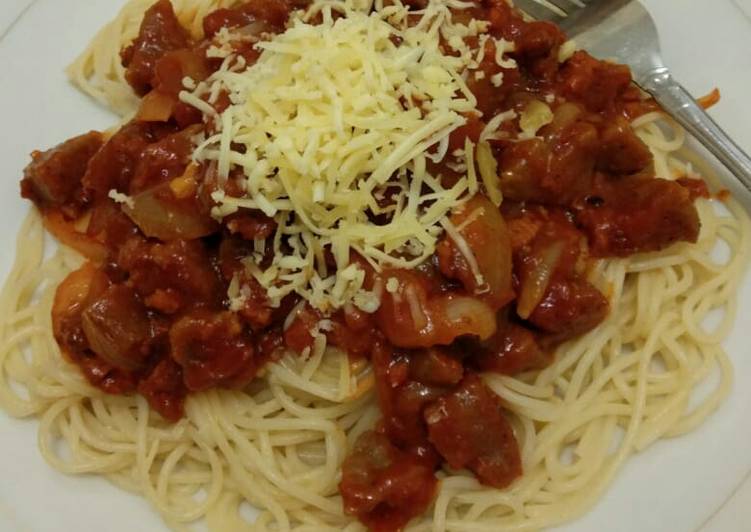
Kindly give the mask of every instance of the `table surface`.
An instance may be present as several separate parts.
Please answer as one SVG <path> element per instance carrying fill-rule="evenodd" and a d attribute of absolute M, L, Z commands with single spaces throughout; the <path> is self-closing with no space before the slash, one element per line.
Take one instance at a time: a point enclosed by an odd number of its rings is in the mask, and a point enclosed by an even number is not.
<path fill-rule="evenodd" d="M 751 478 L 747 478 L 744 484 L 739 487 L 735 493 L 717 513 L 710 518 L 700 532 L 747 532 L 749 528 L 748 522 L 751 518 Z M 3 5 L 0 9 L 0 41 L 15 23 L 35 0 L 2 0 Z M 751 0 L 734 0 L 742 12 L 751 20 Z M 751 33 L 751 24 L 748 29 Z"/>

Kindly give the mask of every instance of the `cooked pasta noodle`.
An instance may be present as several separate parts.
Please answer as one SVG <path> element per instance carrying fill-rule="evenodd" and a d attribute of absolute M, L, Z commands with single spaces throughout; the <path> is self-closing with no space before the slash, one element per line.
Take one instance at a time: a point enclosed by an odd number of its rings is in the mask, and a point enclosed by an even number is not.
<path fill-rule="evenodd" d="M 291 355 L 268 367 L 264 376 L 242 391 L 213 390 L 188 397 L 185 418 L 172 425 L 150 410 L 144 398 L 107 395 L 90 386 L 76 367 L 63 359 L 53 336 L 50 312 L 56 286 L 82 262 L 76 253 L 62 246 L 45 256 L 45 232 L 39 215 L 33 210 L 21 230 L 13 269 L 0 295 L 0 406 L 14 417 L 40 417 L 39 444 L 45 459 L 56 469 L 69 474 L 102 474 L 118 486 L 147 498 L 171 528 L 182 529 L 201 519 L 213 530 L 355 531 L 363 526 L 344 514 L 338 488 L 341 462 L 356 438 L 378 420 L 370 370 L 366 365 L 351 366 L 345 354 L 319 343 L 306 360 Z M 511 413 L 522 456 L 524 476 L 503 492 L 483 486 L 464 472 L 442 470 L 439 494 L 428 516 L 412 525 L 412 530 L 456 531 L 537 530 L 576 518 L 594 505 L 629 458 L 658 440 L 689 433 L 719 406 L 731 389 L 733 368 L 721 344 L 734 323 L 737 290 L 751 250 L 751 226 L 746 212 L 732 199 L 722 202 L 699 199 L 702 232 L 697 244 L 677 244 L 663 252 L 598 262 L 590 277 L 609 297 L 612 309 L 607 321 L 588 334 L 559 348 L 555 362 L 544 370 L 511 377 L 491 375 L 483 376 Z M 135 36 L 142 13 L 152 0 L 133 0 L 103 29 L 69 71 L 75 85 L 121 115 L 131 114 L 137 101 L 125 82 L 118 50 Z M 657 176 L 678 177 L 693 171 L 681 158 L 685 133 L 657 112 L 639 118 L 634 127 L 653 152 Z M 173 0 L 182 23 L 198 36 L 205 13 L 230 4 L 231 0 Z M 697 399 L 696 390 L 715 378 L 715 388 Z M 705 328 L 706 318 L 720 312 L 718 326 Z"/>

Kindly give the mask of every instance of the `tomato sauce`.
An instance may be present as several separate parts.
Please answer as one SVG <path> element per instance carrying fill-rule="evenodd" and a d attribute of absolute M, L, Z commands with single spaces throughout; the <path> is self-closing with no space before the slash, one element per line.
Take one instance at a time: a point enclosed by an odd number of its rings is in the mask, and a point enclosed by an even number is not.
<path fill-rule="evenodd" d="M 522 111 L 532 100 L 548 100 L 554 118 L 532 138 L 520 140 L 501 135 L 490 141 L 505 199 L 500 209 L 480 194 L 451 219 L 476 257 L 473 266 L 453 239 L 443 236 L 433 257 L 414 271 L 392 269 L 377 274 L 363 261 L 369 285 L 398 286 L 398 291 L 384 290 L 380 308 L 372 315 L 347 306 L 330 317 L 323 331 L 331 344 L 373 364 L 381 422 L 359 438 L 344 464 L 340 487 L 345 511 L 376 531 L 397 531 L 428 508 L 439 486 L 434 472 L 443 465 L 473 472 L 481 483 L 504 489 L 522 474 L 519 446 L 500 401 L 479 376 L 482 371 L 511 375 L 547 366 L 558 344 L 594 329 L 609 313 L 609 301 L 585 276 L 592 257 L 612 257 L 662 249 L 678 241 L 696 241 L 700 225 L 693 199 L 709 196 L 704 183 L 692 179 L 669 181 L 655 177 L 651 153 L 629 126 L 629 119 L 658 108 L 634 87 L 627 67 L 596 60 L 583 51 L 560 63 L 558 56 L 566 36 L 552 23 L 526 21 L 503 0 L 484 0 L 455 16 L 490 20 L 490 35 L 516 43 L 512 56 L 519 68 L 503 69 L 493 61 L 494 50 L 489 40 L 480 75 L 468 79 L 483 116 L 474 115 L 450 137 L 450 150 L 463 148 L 466 137 L 476 143 L 489 117 L 508 110 Z M 257 0 L 211 13 L 203 20 L 207 39 L 195 41 L 180 24 L 168 0 L 159 0 L 146 13 L 137 39 L 121 53 L 127 81 L 144 100 L 138 116 L 107 139 L 95 131 L 67 141 L 46 152 L 35 152 L 21 183 L 21 194 L 38 205 L 51 232 L 83 253 L 90 261 L 59 285 L 52 312 L 54 335 L 67 359 L 78 366 L 91 384 L 113 395 L 139 393 L 168 421 L 183 417 L 185 398 L 192 392 L 217 387 L 242 388 L 286 348 L 305 355 L 313 345 L 313 330 L 323 317 L 292 294 L 274 309 L 262 288 L 243 268 L 255 239 L 271 237 L 277 224 L 260 212 L 243 208 L 218 224 L 211 216 L 211 192 L 218 187 L 215 169 L 191 163 L 192 137 L 203 128 L 200 114 L 177 99 L 185 76 L 205 80 L 219 64 L 205 57 L 210 37 L 228 27 L 259 39 L 283 31 L 290 11 L 306 4 L 284 0 Z M 226 293 L 237 275 L 246 289 L 243 305 L 231 308 Z M 252 63 L 257 51 L 240 43 L 237 51 Z M 113 202 L 112 191 L 130 197 L 133 204 Z M 519 127 L 514 120 L 501 126 L 509 133 Z M 501 87 L 490 82 L 498 73 L 505 75 Z M 435 164 L 448 180 L 456 173 Z M 227 95 L 220 95 L 218 107 L 229 105 Z M 260 268 L 270 259 L 270 248 L 260 261 Z M 88 228 L 81 233 L 80 222 L 88 216 Z"/>

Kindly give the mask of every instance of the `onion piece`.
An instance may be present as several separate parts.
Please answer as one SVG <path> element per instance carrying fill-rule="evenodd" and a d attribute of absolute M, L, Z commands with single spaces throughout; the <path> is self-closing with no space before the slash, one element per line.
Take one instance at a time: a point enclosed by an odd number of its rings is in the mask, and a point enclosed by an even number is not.
<path fill-rule="evenodd" d="M 514 296 L 512 284 L 512 259 L 511 236 L 507 226 L 497 207 L 482 195 L 477 195 L 467 202 L 462 209 L 452 214 L 450 222 L 442 221 L 446 235 L 437 248 L 438 265 L 444 276 L 461 281 L 466 291 L 487 303 L 496 311 L 510 302 Z"/>
<path fill-rule="evenodd" d="M 448 345 L 458 337 L 468 335 L 476 336 L 481 340 L 486 340 L 494 335 L 497 328 L 496 315 L 492 308 L 478 298 L 466 296 L 449 296 L 441 299 L 442 307 L 443 327 L 449 334 L 448 341 L 440 342 Z"/>
<path fill-rule="evenodd" d="M 197 239 L 214 233 L 219 226 L 201 206 L 196 196 L 182 199 L 175 198 L 171 182 L 165 182 L 132 197 L 132 206 L 123 205 L 123 210 L 146 236 L 160 239 L 164 241 L 180 239 Z"/>
<path fill-rule="evenodd" d="M 235 33 L 243 36 L 258 39 L 262 38 L 263 34 L 273 32 L 273 27 L 265 21 L 257 20 L 234 30 Z"/>
<path fill-rule="evenodd" d="M 527 320 L 544 296 L 548 288 L 550 281 L 564 250 L 564 242 L 557 241 L 543 250 L 536 259 L 533 269 L 523 280 L 517 304 L 517 314 L 523 319 Z"/>
<path fill-rule="evenodd" d="M 117 368 L 129 371 L 139 369 L 143 364 L 144 358 L 141 349 L 144 343 L 149 338 L 150 323 L 143 307 L 131 289 L 123 285 L 116 285 L 111 287 L 85 309 L 81 316 L 82 327 L 90 348 L 100 357 Z"/>
<path fill-rule="evenodd" d="M 168 122 L 173 113 L 176 102 L 172 97 L 157 90 L 151 90 L 142 100 L 140 107 L 136 116 L 136 120 L 147 122 Z"/>
<path fill-rule="evenodd" d="M 500 206 L 503 200 L 503 196 L 498 175 L 498 165 L 490 145 L 484 141 L 477 144 L 477 152 L 476 156 L 479 171 L 489 199 L 496 207 Z"/>
<path fill-rule="evenodd" d="M 399 284 L 399 289 L 393 293 L 385 291 L 382 297 L 381 305 L 375 314 L 379 327 L 389 341 L 395 346 L 407 348 L 425 348 L 437 345 L 449 345 L 458 337 L 467 335 L 487 339 L 496 332 L 496 313 L 488 303 L 478 297 L 455 293 L 436 295 L 429 295 L 427 282 L 421 273 L 405 270 L 390 270 L 383 276 L 387 278 L 396 278 Z"/>
<path fill-rule="evenodd" d="M 82 310 L 91 294 L 98 294 L 106 290 L 108 281 L 102 272 L 91 262 L 87 262 L 80 268 L 70 273 L 60 284 L 56 290 L 51 311 L 54 338 L 61 338 L 65 333 L 65 323 L 69 318 L 77 316 Z"/>
<path fill-rule="evenodd" d="M 78 220 L 66 220 L 62 213 L 54 208 L 43 213 L 43 221 L 45 228 L 63 244 L 72 248 L 81 253 L 84 257 L 97 263 L 103 262 L 107 256 L 107 250 L 105 246 L 91 237 L 86 232 L 86 227 L 89 221 L 88 214 Z M 79 231 L 77 226 L 83 226 L 83 229 Z"/>

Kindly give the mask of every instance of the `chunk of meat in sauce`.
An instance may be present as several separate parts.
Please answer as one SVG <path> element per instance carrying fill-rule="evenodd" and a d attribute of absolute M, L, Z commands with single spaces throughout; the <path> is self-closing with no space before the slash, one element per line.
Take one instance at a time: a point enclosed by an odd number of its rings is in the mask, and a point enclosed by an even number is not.
<path fill-rule="evenodd" d="M 211 308 L 218 308 L 226 291 L 221 284 L 204 244 L 199 240 L 176 240 L 165 243 L 150 242 L 137 238 L 131 238 L 119 251 L 117 258 L 118 265 L 129 274 L 129 281 L 143 299 L 147 306 L 167 314 L 173 314 L 183 309 L 201 306 Z"/>
<path fill-rule="evenodd" d="M 370 316 L 363 312 L 357 311 L 362 317 L 362 320 L 356 322 L 348 317 L 352 314 L 345 311 L 338 313 L 332 318 L 330 331 L 326 331 L 327 340 L 333 345 L 344 351 L 349 355 L 350 359 L 356 359 L 367 358 L 370 354 L 375 339 L 378 334 L 374 323 Z"/>
<path fill-rule="evenodd" d="M 523 78 L 519 69 L 501 67 L 495 60 L 496 47 L 492 40 L 488 40 L 485 45 L 484 58 L 477 69 L 483 73 L 479 78 L 473 75 L 468 78 L 467 86 L 478 101 L 477 108 L 487 120 L 492 117 L 507 106 L 507 98 L 523 85 Z M 464 139 L 468 138 L 476 144 L 484 126 L 481 120 L 471 113 L 466 125 L 451 136 L 450 150 L 464 149 Z M 503 82 L 499 87 L 492 81 L 502 76 Z"/>
<path fill-rule="evenodd" d="M 518 83 L 512 81 L 511 86 L 518 85 L 523 86 L 553 77 L 558 69 L 558 50 L 560 46 L 566 39 L 560 28 L 550 22 L 540 21 L 525 21 L 520 12 L 504 0 L 490 0 L 482 3 L 488 10 L 477 17 L 490 20 L 490 34 L 497 38 L 502 38 L 515 44 L 514 50 L 509 52 L 509 56 L 517 61 L 519 69 L 505 69 L 502 89 L 508 87 L 506 75 L 519 76 Z"/>
<path fill-rule="evenodd" d="M 124 245 L 128 239 L 138 234 L 138 228 L 122 210 L 120 206 L 113 201 L 101 201 L 95 203 L 91 211 L 91 215 L 86 233 L 89 237 L 104 244 L 108 250 L 117 249 Z"/>
<path fill-rule="evenodd" d="M 162 358 L 148 375 L 138 383 L 138 390 L 147 400 L 151 408 L 158 412 L 167 420 L 176 422 L 184 416 L 184 402 L 187 395 L 187 390 L 183 382 L 182 371 L 181 367 L 169 357 Z"/>
<path fill-rule="evenodd" d="M 619 99 L 627 92 L 631 85 L 632 79 L 630 70 L 627 66 L 603 61 L 599 61 L 583 51 L 577 51 L 564 65 L 560 71 L 558 81 L 561 93 L 568 99 L 582 104 L 592 111 L 597 112 L 613 109 Z"/>
<path fill-rule="evenodd" d="M 585 279 L 577 278 L 568 279 L 553 280 L 542 299 L 529 317 L 529 322 L 541 330 L 554 335 L 560 341 L 576 337 L 592 330 L 606 318 L 609 311 L 609 303 L 602 293 Z"/>
<path fill-rule="evenodd" d="M 516 44 L 512 56 L 522 58 L 534 58 L 550 54 L 554 49 L 565 41 L 565 36 L 559 27 L 549 22 L 541 21 L 525 21 L 520 12 L 505 0 L 486 0 L 482 2 L 488 10 L 484 17 L 490 21 L 490 33 L 497 38 L 503 38 Z"/>
<path fill-rule="evenodd" d="M 71 139 L 45 152 L 33 152 L 32 161 L 24 170 L 24 177 L 21 182 L 21 196 L 31 200 L 41 209 L 59 208 L 69 217 L 73 218 L 81 213 L 86 203 L 82 187 L 82 180 L 90 160 L 102 146 L 103 140 L 101 133 L 93 131 Z"/>
<path fill-rule="evenodd" d="M 190 160 L 193 150 L 192 136 L 201 131 L 199 127 L 191 127 L 166 136 L 142 148 L 135 166 L 132 177 L 128 182 L 128 194 L 136 194 L 170 179 L 183 175 Z"/>
<path fill-rule="evenodd" d="M 306 305 L 296 311 L 294 317 L 289 325 L 284 331 L 284 340 L 287 347 L 299 354 L 307 354 L 313 348 L 314 342 L 314 333 L 322 316 L 318 311 Z"/>
<path fill-rule="evenodd" d="M 425 409 L 454 388 L 464 377 L 464 368 L 461 360 L 450 351 L 442 348 L 434 348 L 425 350 L 393 351 L 389 346 L 379 345 L 373 351 L 373 360 L 379 404 L 383 417 L 380 425 L 381 429 L 397 447 L 417 457 L 426 464 L 438 465 L 441 459 L 428 439 L 428 432 L 424 417 Z"/>
<path fill-rule="evenodd" d="M 409 379 L 428 385 L 439 386 L 453 386 L 460 382 L 464 374 L 464 368 L 461 360 L 445 348 L 435 347 L 430 349 L 411 351 L 408 356 Z"/>
<path fill-rule="evenodd" d="M 498 332 L 491 338 L 484 342 L 474 343 L 467 346 L 467 350 L 471 353 L 471 361 L 479 370 L 508 375 L 515 375 L 523 372 L 546 367 L 552 360 L 552 353 L 544 350 L 540 345 L 534 332 L 527 327 L 510 321 L 503 313 L 499 313 L 499 319 Z"/>
<path fill-rule="evenodd" d="M 264 33 L 278 33 L 285 27 L 291 8 L 291 3 L 285 0 L 256 0 L 243 3 L 235 7 L 219 9 L 211 13 L 204 18 L 203 25 L 205 35 L 211 38 L 223 28 L 246 28 L 248 33 L 257 37 Z"/>
<path fill-rule="evenodd" d="M 264 215 L 261 211 L 243 209 L 225 218 L 224 223 L 231 234 L 239 236 L 247 240 L 266 239 L 272 236 L 276 230 L 277 225 L 273 218 Z"/>
<path fill-rule="evenodd" d="M 421 515 L 428 507 L 436 494 L 438 483 L 431 465 L 426 465 L 412 455 L 400 450 L 391 443 L 387 437 L 376 432 L 365 432 L 358 439 L 342 466 L 342 479 L 339 487 L 342 495 L 345 512 L 356 517 L 373 532 L 392 532 L 401 530 L 412 518 Z"/>
<path fill-rule="evenodd" d="M 142 96 L 152 89 L 156 63 L 166 52 L 188 47 L 190 43 L 189 33 L 180 25 L 170 0 L 160 0 L 146 11 L 138 35 L 132 44 L 121 51 L 122 62 L 126 69 L 125 78 L 137 94 Z"/>
<path fill-rule="evenodd" d="M 213 69 L 209 59 L 207 59 L 205 46 L 199 46 L 194 48 L 169 51 L 156 61 L 152 83 L 153 89 L 143 97 L 135 118 L 139 121 L 150 122 L 166 122 L 173 118 L 179 127 L 183 128 L 202 122 L 202 113 L 194 107 L 180 100 L 179 95 L 184 89 L 183 81 L 188 78 L 197 83 L 205 80 L 211 73 Z"/>
<path fill-rule="evenodd" d="M 621 116 L 615 116 L 603 129 L 601 135 L 601 145 L 597 165 L 600 170 L 616 175 L 626 175 L 633 174 L 647 169 L 651 170 L 653 159 L 651 152 L 644 142 L 636 135 L 627 119 Z"/>
<path fill-rule="evenodd" d="M 557 343 L 589 331 L 604 320 L 609 310 L 608 300 L 584 277 L 588 249 L 585 237 L 568 218 L 568 214 L 561 210 L 541 207 L 527 207 L 520 213 L 512 213 L 509 226 L 518 233 L 515 238 L 515 271 L 520 292 L 516 307 L 517 314 L 543 332 L 554 335 Z M 521 331 L 515 331 L 517 345 L 533 346 L 519 337 Z M 549 343 L 553 340 L 545 339 Z"/>
<path fill-rule="evenodd" d="M 427 438 L 427 430 L 423 417 L 424 408 L 448 391 L 449 387 L 428 382 L 420 382 L 414 379 L 416 370 L 412 362 L 413 354 L 405 351 L 395 353 L 392 347 L 379 342 L 374 348 L 372 355 L 379 405 L 383 418 L 381 424 L 383 431 L 397 447 L 423 459 L 438 464 L 438 457 Z M 452 374 L 455 368 L 447 367 L 444 372 L 451 376 L 450 380 L 456 380 L 456 376 Z M 461 379 L 463 368 L 457 378 Z"/>
<path fill-rule="evenodd" d="M 529 21 L 515 27 L 512 25 L 505 32 L 508 39 L 515 43 L 514 49 L 509 55 L 522 61 L 528 61 L 532 59 L 538 59 L 552 55 L 566 40 L 565 36 L 559 27 L 550 22 L 544 21 Z"/>
<path fill-rule="evenodd" d="M 517 442 L 511 425 L 504 415 L 500 401 L 476 374 L 468 374 L 457 389 L 439 399 L 427 408 L 424 415 L 428 428 L 430 440 L 440 454 L 453 469 L 469 468 L 482 483 L 498 488 L 506 487 L 522 474 L 521 459 Z"/>
<path fill-rule="evenodd" d="M 252 255 L 254 251 L 252 242 L 247 241 L 237 237 L 225 235 L 219 247 L 219 267 L 222 276 L 227 283 L 231 283 L 236 276 L 242 286 L 241 293 L 245 301 L 238 312 L 253 330 L 260 330 L 270 325 L 276 316 L 289 311 L 289 306 L 283 305 L 278 309 L 273 308 L 264 288 L 253 276 L 247 274 L 243 260 Z"/>
<path fill-rule="evenodd" d="M 573 120 L 546 138 L 538 138 L 507 144 L 502 151 L 499 160 L 499 168 L 502 188 L 506 197 L 515 201 L 532 201 L 552 205 L 567 205 L 583 195 L 590 189 L 593 175 L 600 147 L 597 128 L 588 121 Z"/>
<path fill-rule="evenodd" d="M 583 273 L 588 253 L 586 238 L 570 221 L 566 212 L 559 209 L 530 206 L 523 209 L 521 213 L 515 213 L 508 223 L 516 234 L 513 239 L 515 247 L 514 259 L 516 280 L 518 289 L 517 310 L 519 316 L 526 319 L 543 298 L 553 280 L 574 278 Z"/>
<path fill-rule="evenodd" d="M 689 190 L 675 182 L 657 178 L 635 178 L 610 182 L 601 177 L 594 188 L 591 196 L 576 205 L 575 222 L 587 233 L 592 253 L 597 256 L 626 256 L 640 252 L 660 251 L 679 241 L 696 242 L 699 234 L 700 220 Z"/>
<path fill-rule="evenodd" d="M 289 305 L 285 304 L 276 309 L 272 306 L 267 294 L 266 289 L 253 277 L 245 275 L 240 277 L 242 286 L 243 295 L 245 299 L 242 307 L 236 312 L 255 330 L 260 330 L 272 324 L 275 317 L 282 315 L 285 310 L 289 310 Z"/>
<path fill-rule="evenodd" d="M 552 205 L 569 206 L 591 192 L 597 170 L 607 172 L 613 177 L 641 173 L 652 173 L 652 155 L 648 148 L 635 133 L 626 119 L 616 114 L 608 115 L 606 120 L 576 103 L 568 102 L 554 107 L 552 122 L 538 132 L 539 137 L 514 143 L 506 143 L 501 151 L 499 158 L 501 180 L 505 197 L 517 201 L 528 201 Z"/>
<path fill-rule="evenodd" d="M 180 49 L 169 51 L 163 54 L 155 64 L 153 81 L 156 90 L 177 100 L 180 92 L 184 90 L 183 80 L 187 77 L 198 83 L 209 77 L 210 73 L 210 66 L 207 61 L 205 49 L 199 47 L 191 49 Z"/>
<path fill-rule="evenodd" d="M 325 334 L 328 343 L 346 352 L 351 359 L 365 358 L 369 356 L 377 335 L 372 318 L 364 313 L 352 309 L 338 312 L 325 318 L 325 326 L 318 326 L 324 316 L 319 312 L 308 305 L 292 310 L 295 314 L 291 320 L 283 313 L 278 313 L 278 320 L 290 320 L 283 333 L 285 345 L 299 354 L 306 354 L 313 348 L 315 331 Z M 253 297 L 252 288 L 249 297 Z M 264 297 L 266 292 L 261 290 Z"/>
<path fill-rule="evenodd" d="M 203 310 L 198 310 L 184 316 L 174 323 L 169 333 L 172 358 L 182 367 L 184 383 L 188 390 L 199 391 L 218 386 L 241 386 L 247 384 L 255 375 L 258 369 L 254 357 L 255 350 L 251 337 L 244 329 L 237 315 L 230 312 L 214 313 Z"/>
<path fill-rule="evenodd" d="M 123 193 L 130 193 L 130 185 L 140 161 L 142 153 L 147 146 L 174 132 L 174 126 L 131 121 L 117 131 L 91 159 L 82 181 L 87 194 L 95 201 L 105 199 L 113 189 Z"/>

